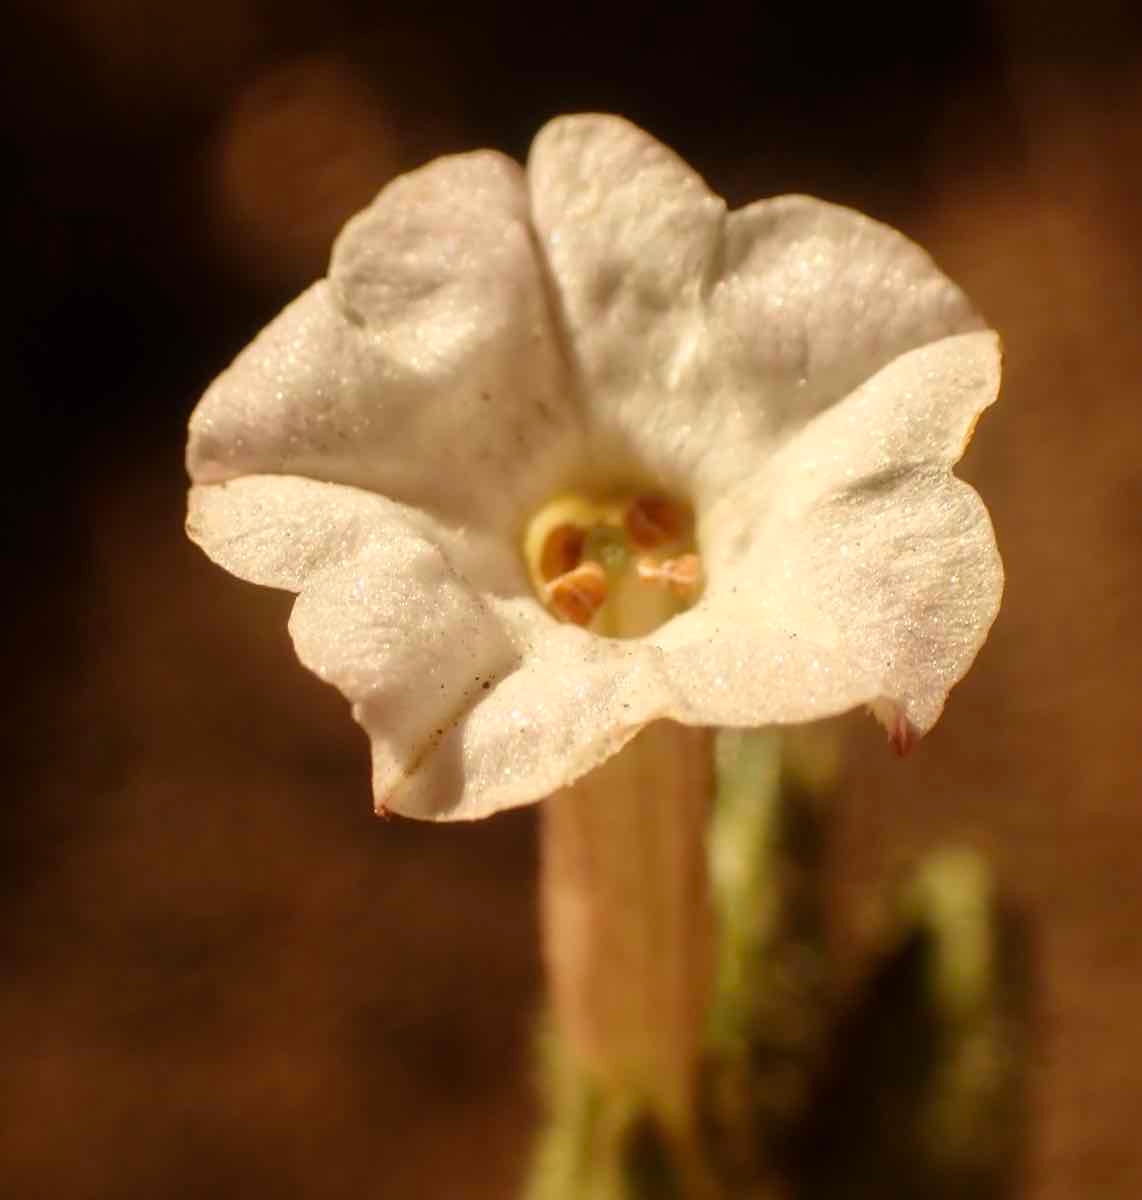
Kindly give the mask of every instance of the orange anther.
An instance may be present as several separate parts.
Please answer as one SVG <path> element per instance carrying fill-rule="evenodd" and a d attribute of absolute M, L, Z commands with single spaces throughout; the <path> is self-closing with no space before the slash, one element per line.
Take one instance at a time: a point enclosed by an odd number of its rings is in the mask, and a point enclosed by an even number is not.
<path fill-rule="evenodd" d="M 624 529 L 631 544 L 637 549 L 653 549 L 663 545 L 681 540 L 687 534 L 689 523 L 688 514 L 682 506 L 664 496 L 656 495 L 645 495 L 635 499 L 626 508 L 623 515 Z"/>
<path fill-rule="evenodd" d="M 606 573 L 598 563 L 587 561 L 554 579 L 547 585 L 546 596 L 549 607 L 562 619 L 581 626 L 587 626 L 606 600 L 608 588 Z"/>
<path fill-rule="evenodd" d="M 636 567 L 638 577 L 646 582 L 669 587 L 674 594 L 684 598 L 692 596 L 701 585 L 703 578 L 702 564 L 698 555 L 692 553 L 658 562 L 649 558 L 639 558 Z"/>
<path fill-rule="evenodd" d="M 546 582 L 552 581 L 574 569 L 580 563 L 585 539 L 585 531 L 577 525 L 567 523 L 555 527 L 548 533 L 541 550 L 538 564 L 541 577 Z"/>

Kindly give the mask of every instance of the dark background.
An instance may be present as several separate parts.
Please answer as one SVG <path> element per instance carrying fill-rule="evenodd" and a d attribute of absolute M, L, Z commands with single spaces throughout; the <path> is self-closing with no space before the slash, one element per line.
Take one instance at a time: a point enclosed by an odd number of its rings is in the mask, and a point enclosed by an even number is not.
<path fill-rule="evenodd" d="M 339 698 L 294 663 L 285 629 L 289 598 L 243 585 L 211 566 L 182 537 L 184 422 L 205 383 L 289 297 L 322 270 L 334 231 L 391 176 L 439 153 L 491 144 L 521 157 L 541 121 L 562 110 L 620 110 L 673 145 L 735 204 L 772 192 L 806 190 L 871 211 L 926 244 L 1004 333 L 1009 360 L 1003 404 L 986 417 L 963 471 L 989 499 L 1008 566 L 1008 599 L 991 641 L 934 734 L 904 765 L 890 759 L 872 722 L 853 722 L 849 776 L 834 838 L 836 947 L 854 970 L 880 882 L 925 847 L 952 840 L 985 849 L 1036 934 L 1038 985 L 1027 1195 L 1035 1200 L 1142 1195 L 1137 1113 L 1142 1096 L 1142 757 L 1139 712 L 1142 580 L 1142 30 L 1128 2 L 795 6 L 729 2 L 671 12 L 654 3 L 466 7 L 214 0 L 158 5 L 135 0 L 6 5 L 0 206 L 9 313 L 3 318 L 4 660 L 9 666 L 0 844 L 0 1194 L 27 1198 L 512 1196 L 536 1114 L 528 1042 L 541 987 L 534 913 L 534 812 L 439 829 L 371 816 L 366 747 Z"/>

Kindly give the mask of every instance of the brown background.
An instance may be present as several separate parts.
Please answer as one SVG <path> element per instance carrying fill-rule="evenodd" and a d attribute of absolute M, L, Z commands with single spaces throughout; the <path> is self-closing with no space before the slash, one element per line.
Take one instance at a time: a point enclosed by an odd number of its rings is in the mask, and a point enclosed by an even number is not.
<path fill-rule="evenodd" d="M 1009 570 L 1008 599 L 991 641 L 933 737 L 904 765 L 889 758 L 872 723 L 855 725 L 849 781 L 835 841 L 837 946 L 853 960 L 877 884 L 922 848 L 952 840 L 985 848 L 1035 930 L 1038 984 L 1029 1198 L 1130 1200 L 1142 1193 L 1142 1153 L 1135 1130 L 1142 1093 L 1142 760 L 1138 697 L 1142 587 L 1142 46 L 1134 5 L 1007 3 L 849 6 L 792 13 L 733 1 L 673 16 L 646 2 L 528 11 L 502 4 L 395 17 L 376 4 L 71 0 L 47 7 L 10 5 L 4 54 L 5 265 L 13 311 L 5 320 L 5 662 L 10 664 L 0 835 L 0 1194 L 24 1197 L 509 1197 L 521 1173 L 535 1110 L 527 1044 L 540 990 L 534 915 L 534 813 L 520 813 L 468 828 L 432 828 L 371 817 L 365 746 L 338 698 L 294 664 L 284 628 L 289 599 L 226 578 L 181 538 L 183 423 L 204 383 L 290 295 L 321 270 L 332 233 L 393 174 L 442 151 L 492 144 L 519 155 L 547 115 L 582 108 L 621 110 L 673 144 L 734 202 L 799 189 L 863 207 L 924 241 L 1002 330 L 1009 354 L 1005 400 L 985 419 L 964 470 L 990 501 Z"/>

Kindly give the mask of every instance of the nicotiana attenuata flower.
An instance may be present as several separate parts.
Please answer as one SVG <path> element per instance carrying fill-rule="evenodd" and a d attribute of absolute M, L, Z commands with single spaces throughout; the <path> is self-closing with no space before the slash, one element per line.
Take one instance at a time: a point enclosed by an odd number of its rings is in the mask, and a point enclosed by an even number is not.
<path fill-rule="evenodd" d="M 328 274 L 287 307 L 212 385 L 190 420 L 190 534 L 214 560 L 245 579 L 298 592 L 289 627 L 301 662 L 344 692 L 371 741 L 377 806 L 420 817 L 473 818 L 539 799 L 596 767 L 656 718 L 712 727 L 799 723 L 870 705 L 900 748 L 935 724 L 950 688 L 966 673 L 997 612 L 1004 581 L 988 513 L 975 492 L 951 473 L 1000 380 L 999 342 L 923 251 L 893 230 L 849 210 L 803 196 L 780 196 L 731 212 L 673 152 L 621 118 L 583 114 L 554 120 L 537 135 L 525 168 L 490 150 L 439 159 L 393 182 L 337 238 Z"/>

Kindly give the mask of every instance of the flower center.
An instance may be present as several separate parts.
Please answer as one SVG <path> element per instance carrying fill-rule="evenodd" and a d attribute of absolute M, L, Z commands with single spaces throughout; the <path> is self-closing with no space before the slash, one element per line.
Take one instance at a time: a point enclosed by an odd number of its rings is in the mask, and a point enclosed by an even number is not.
<path fill-rule="evenodd" d="M 687 504 L 660 493 L 627 493 L 597 500 L 570 493 L 550 501 L 533 516 L 524 534 L 524 555 L 533 587 L 547 609 L 561 620 L 587 627 L 605 636 L 632 637 L 647 634 L 696 601 L 703 585 L 702 563 L 695 547 L 693 514 Z"/>

